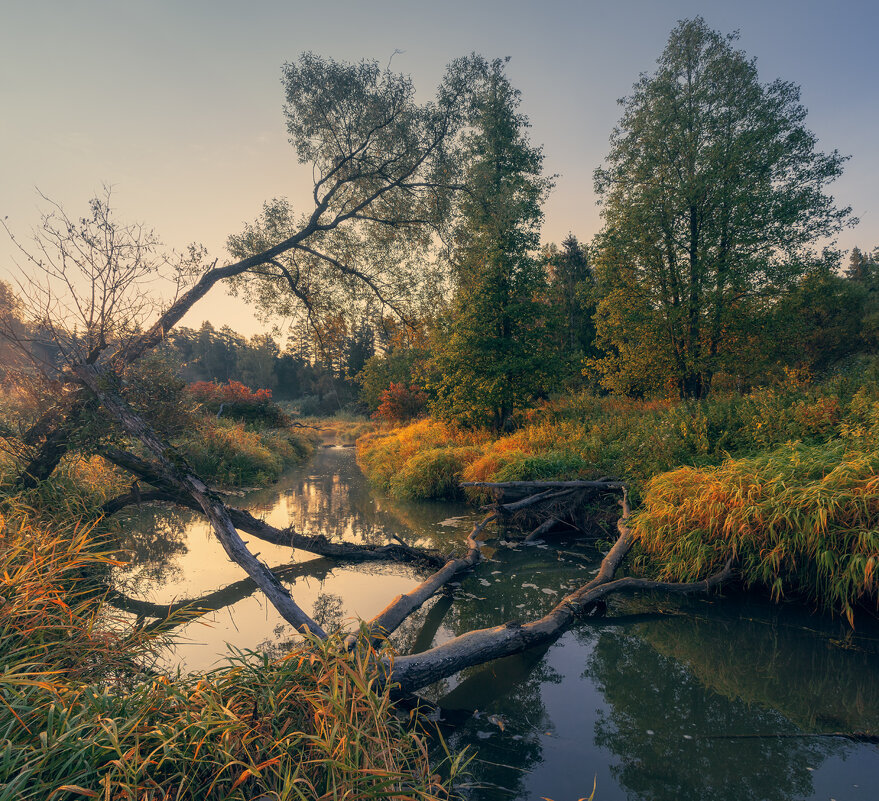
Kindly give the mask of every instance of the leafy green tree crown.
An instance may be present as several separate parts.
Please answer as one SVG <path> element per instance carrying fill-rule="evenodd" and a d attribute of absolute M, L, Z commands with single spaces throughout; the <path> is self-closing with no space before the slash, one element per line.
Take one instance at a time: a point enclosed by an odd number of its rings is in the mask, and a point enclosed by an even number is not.
<path fill-rule="evenodd" d="M 738 34 L 720 35 L 699 18 L 680 22 L 671 34 L 654 75 L 642 75 L 630 96 L 621 100 L 623 115 L 611 136 L 611 149 L 604 166 L 595 171 L 595 186 L 603 205 L 604 229 L 600 236 L 597 262 L 604 292 L 597 314 L 598 337 L 607 355 L 593 363 L 610 389 L 638 392 L 674 389 L 684 396 L 703 397 L 717 371 L 736 371 L 746 353 L 753 351 L 763 319 L 775 301 L 813 266 L 816 241 L 835 235 L 850 217 L 850 208 L 839 208 L 824 188 L 841 174 L 845 156 L 817 151 L 815 135 L 804 126 L 806 114 L 797 85 L 781 80 L 761 84 L 755 61 L 733 46 Z"/>

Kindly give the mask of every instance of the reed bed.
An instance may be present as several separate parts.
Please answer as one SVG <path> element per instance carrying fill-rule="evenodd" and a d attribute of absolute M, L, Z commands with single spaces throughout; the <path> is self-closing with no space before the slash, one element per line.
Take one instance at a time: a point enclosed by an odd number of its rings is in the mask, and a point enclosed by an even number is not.
<path fill-rule="evenodd" d="M 735 558 L 745 584 L 767 587 L 775 599 L 794 593 L 818 605 L 842 613 L 853 625 L 857 605 L 876 607 L 879 595 L 879 452 L 852 450 L 843 441 L 833 445 L 788 444 L 754 457 L 728 460 L 718 467 L 700 468 L 685 467 L 653 477 L 646 485 L 641 506 L 631 523 L 641 546 L 661 578 L 679 581 L 696 581 L 719 569 L 730 556 Z"/>
<path fill-rule="evenodd" d="M 249 653 L 236 654 L 225 667 L 204 675 L 166 676 L 150 668 L 152 655 L 162 642 L 162 629 L 145 630 L 129 619 L 112 619 L 102 603 L 101 581 L 116 562 L 101 548 L 94 529 L 71 518 L 48 527 L 30 508 L 5 500 L 0 517 L 0 801 L 97 798 L 139 801 L 200 799 L 446 799 L 462 759 L 450 757 L 442 780 L 430 762 L 426 735 L 415 720 L 404 726 L 394 715 L 387 688 L 381 681 L 380 662 L 365 643 L 351 655 L 340 640 L 304 641 L 280 661 Z"/>

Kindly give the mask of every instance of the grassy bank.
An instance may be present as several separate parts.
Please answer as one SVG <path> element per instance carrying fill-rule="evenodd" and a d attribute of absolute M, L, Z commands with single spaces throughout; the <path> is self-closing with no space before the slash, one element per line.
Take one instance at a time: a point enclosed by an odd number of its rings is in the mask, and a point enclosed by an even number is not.
<path fill-rule="evenodd" d="M 300 429 L 282 428 L 252 428 L 241 422 L 209 418 L 201 418 L 193 422 L 193 427 L 177 440 L 176 445 L 198 474 L 209 481 L 227 486 L 262 486 L 278 479 L 285 469 L 306 459 L 313 451 L 316 439 L 311 433 Z"/>
<path fill-rule="evenodd" d="M 745 396 L 719 397 L 697 403 L 647 402 L 586 395 L 547 404 L 526 414 L 518 431 L 501 437 L 455 428 L 430 419 L 369 434 L 358 440 L 358 462 L 373 483 L 393 496 L 407 498 L 460 498 L 459 482 L 589 478 L 611 474 L 629 480 L 638 509 L 635 520 L 644 566 L 668 579 L 693 580 L 721 567 L 730 554 L 736 556 L 746 584 L 768 588 L 774 595 L 796 594 L 850 617 L 858 604 L 876 605 L 879 593 L 875 569 L 879 564 L 879 540 L 874 529 L 879 506 L 879 388 L 840 381 L 816 387 L 766 390 Z"/>
<path fill-rule="evenodd" d="M 102 603 L 101 579 L 113 565 L 91 526 L 63 514 L 51 521 L 8 499 L 0 504 L 0 655 L 0 800 L 97 798 L 130 799 L 251 799 L 267 792 L 273 798 L 398 798 L 429 799 L 448 797 L 448 782 L 436 776 L 417 726 L 404 728 L 393 716 L 387 691 L 379 688 L 375 663 L 363 649 L 353 658 L 339 641 L 307 642 L 275 663 L 254 655 L 242 655 L 210 674 L 182 677 L 157 674 L 148 669 L 152 652 L 161 641 L 161 632 L 149 632 L 121 619 L 113 619 Z"/>
<path fill-rule="evenodd" d="M 746 584 L 767 587 L 775 598 L 795 594 L 824 607 L 843 612 L 853 624 L 854 607 L 859 603 L 875 606 L 879 593 L 879 532 L 875 529 L 879 511 L 879 453 L 849 450 L 844 443 L 805 446 L 801 444 L 785 445 L 755 457 L 727 460 L 720 467 L 696 469 L 685 467 L 655 476 L 646 486 L 643 502 L 632 523 L 641 547 L 662 578 L 678 581 L 694 581 L 720 569 L 728 557 L 735 556 Z"/>
<path fill-rule="evenodd" d="M 511 434 L 493 438 L 488 432 L 468 431 L 428 419 L 397 428 L 385 428 L 358 440 L 358 457 L 365 473 L 375 485 L 395 496 L 408 498 L 449 497 L 459 493 L 458 482 L 586 478 L 609 474 L 627 478 L 637 495 L 651 476 L 683 465 L 704 466 L 720 464 L 725 458 L 755 453 L 789 441 L 816 443 L 844 440 L 863 447 L 875 447 L 879 422 L 879 387 L 859 388 L 840 383 L 801 390 L 767 390 L 744 396 L 715 397 L 701 402 L 644 401 L 583 395 L 550 403 L 524 413 L 519 429 Z"/>

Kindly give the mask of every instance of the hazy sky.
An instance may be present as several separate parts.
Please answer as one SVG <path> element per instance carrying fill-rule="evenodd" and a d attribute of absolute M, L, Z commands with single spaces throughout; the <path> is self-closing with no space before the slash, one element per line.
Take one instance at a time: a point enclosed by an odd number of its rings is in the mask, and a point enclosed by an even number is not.
<path fill-rule="evenodd" d="M 225 238 L 258 215 L 263 201 L 279 195 L 306 201 L 310 185 L 285 137 L 279 67 L 306 50 L 344 60 L 393 58 L 393 68 L 411 74 L 420 92 L 431 97 L 449 59 L 475 51 L 488 57 L 511 56 L 507 74 L 523 94 L 522 110 L 531 117 L 533 141 L 545 147 L 547 172 L 560 174 L 546 208 L 544 241 L 559 241 L 570 231 L 587 241 L 600 227 L 591 174 L 607 153 L 609 132 L 621 113 L 616 100 L 627 94 L 640 72 L 651 72 L 676 20 L 701 14 L 710 26 L 723 32 L 741 31 L 739 46 L 756 59 L 762 81 L 781 78 L 798 83 L 821 148 L 852 155 L 845 174 L 830 190 L 842 205 L 851 205 L 861 224 L 840 236 L 840 246 L 879 246 L 879 68 L 876 61 L 879 1 L 732 0 L 605 0 L 601 2 L 497 1 L 389 2 L 171 0 L 46 2 L 39 0 L 0 0 L 0 214 L 17 234 L 25 234 L 37 220 L 40 203 L 35 186 L 77 215 L 103 183 L 112 184 L 120 219 L 146 222 L 173 248 L 198 240 L 223 261 Z M 250 309 L 214 290 L 183 322 L 196 327 L 205 318 L 249 334 L 262 329 Z M 0 235 L 0 279 L 8 276 L 10 245 Z"/>

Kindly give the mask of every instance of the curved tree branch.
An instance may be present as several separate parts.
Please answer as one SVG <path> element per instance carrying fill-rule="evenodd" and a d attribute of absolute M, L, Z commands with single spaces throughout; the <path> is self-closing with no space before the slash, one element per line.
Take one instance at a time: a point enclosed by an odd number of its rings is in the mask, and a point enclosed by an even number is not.
<path fill-rule="evenodd" d="M 554 640 L 569 626 L 576 616 L 584 612 L 596 601 L 611 593 L 638 590 L 658 590 L 681 594 L 705 592 L 723 583 L 733 575 L 731 559 L 719 573 L 704 581 L 689 583 L 668 583 L 628 577 L 613 581 L 613 576 L 633 543 L 634 537 L 628 525 L 630 510 L 625 489 L 622 502 L 623 515 L 618 523 L 619 537 L 602 562 L 598 573 L 590 582 L 564 598 L 549 612 L 539 619 L 526 623 L 511 621 L 496 627 L 470 631 L 423 653 L 396 657 L 387 664 L 387 680 L 397 685 L 399 693 L 409 693 L 468 667 L 517 653 Z"/>

